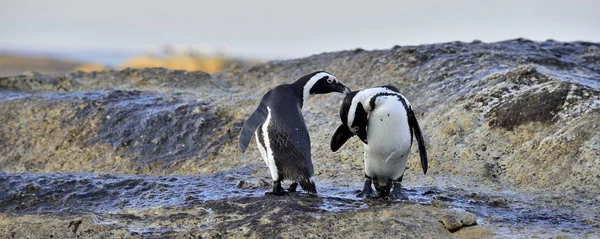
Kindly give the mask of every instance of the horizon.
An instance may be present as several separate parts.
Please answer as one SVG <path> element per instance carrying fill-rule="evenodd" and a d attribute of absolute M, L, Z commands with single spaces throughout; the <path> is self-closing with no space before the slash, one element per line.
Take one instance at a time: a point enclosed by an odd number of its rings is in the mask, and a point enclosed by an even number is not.
<path fill-rule="evenodd" d="M 0 48 L 0 56 L 10 56 L 40 58 L 47 58 L 65 61 L 69 61 L 87 64 L 100 64 L 111 67 L 114 67 L 133 57 L 147 55 L 160 55 L 162 50 L 158 47 L 150 47 L 145 50 L 133 51 L 135 50 L 111 50 L 89 49 L 81 50 L 71 49 L 67 50 L 55 49 L 6 49 Z M 225 56 L 235 59 L 246 60 L 260 60 L 264 61 L 277 60 L 286 60 L 303 58 L 324 53 L 336 52 L 357 49 L 359 48 L 368 51 L 392 49 L 395 46 L 415 46 L 439 44 L 455 42 L 470 43 L 477 40 L 487 44 L 520 39 L 530 40 L 536 42 L 552 41 L 563 42 L 588 42 L 600 44 L 600 42 L 580 40 L 568 41 L 563 41 L 555 39 L 537 40 L 521 37 L 489 42 L 474 39 L 470 41 L 451 41 L 403 45 L 397 44 L 384 48 L 376 48 L 368 49 L 361 47 L 357 47 L 345 49 L 341 49 L 309 53 L 305 55 L 282 57 L 237 56 L 226 52 Z M 198 50 L 190 46 L 189 48 L 181 48 L 176 52 L 180 53 L 185 51 L 185 49 Z M 207 56 L 213 56 L 216 54 L 208 52 Z"/>

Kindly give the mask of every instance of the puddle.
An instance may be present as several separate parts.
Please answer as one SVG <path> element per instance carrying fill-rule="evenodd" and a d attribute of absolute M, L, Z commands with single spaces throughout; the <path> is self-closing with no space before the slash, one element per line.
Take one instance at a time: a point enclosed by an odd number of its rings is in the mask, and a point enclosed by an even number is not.
<path fill-rule="evenodd" d="M 100 215 L 104 214 L 136 217 L 132 212 L 161 208 L 179 208 L 183 210 L 190 208 L 197 208 L 208 202 L 235 200 L 248 204 L 265 199 L 264 192 L 269 191 L 270 187 L 259 187 L 260 178 L 252 177 L 250 168 L 234 171 L 198 177 L 188 176 L 142 176 L 99 174 L 74 174 L 64 173 L 42 174 L 18 173 L 0 173 L 0 212 L 19 215 L 32 214 L 79 215 L 89 213 Z M 597 214 L 589 214 L 599 210 L 586 211 L 598 200 L 593 198 L 584 198 L 562 199 L 562 203 L 551 203 L 561 198 L 555 195 L 532 195 L 511 191 L 489 192 L 478 192 L 454 188 L 414 187 L 405 187 L 404 192 L 410 200 L 402 202 L 379 199 L 362 199 L 355 196 L 359 189 L 346 186 L 340 187 L 327 182 L 319 182 L 319 197 L 300 193 L 294 193 L 281 197 L 284 205 L 290 205 L 286 210 L 298 210 L 336 213 L 382 207 L 394 204 L 411 203 L 447 208 L 461 208 L 476 214 L 480 224 L 516 226 L 541 226 L 571 232 L 598 230 L 592 222 L 600 220 Z M 114 217 L 102 219 L 101 215 L 96 221 L 100 224 L 115 223 Z M 242 188 L 238 188 L 241 180 L 246 182 Z M 204 212 L 210 214 L 210 208 L 205 208 Z M 262 210 L 250 207 L 244 210 Z M 178 215 L 168 215 L 173 218 Z"/>

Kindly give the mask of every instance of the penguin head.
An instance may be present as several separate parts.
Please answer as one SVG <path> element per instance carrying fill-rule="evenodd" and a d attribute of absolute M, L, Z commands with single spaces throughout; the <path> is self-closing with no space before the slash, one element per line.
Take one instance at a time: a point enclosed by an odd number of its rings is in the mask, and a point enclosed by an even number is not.
<path fill-rule="evenodd" d="M 359 102 L 356 107 L 356 110 L 354 115 L 353 120 L 351 125 L 347 125 L 352 133 L 356 135 L 360 138 L 363 143 L 368 144 L 367 135 L 368 115 L 363 106 L 362 103 Z"/>
<path fill-rule="evenodd" d="M 390 179 L 385 179 L 373 178 L 373 183 L 377 192 L 377 194 L 381 197 L 385 197 L 389 195 L 391 190 L 392 182 Z"/>
<path fill-rule="evenodd" d="M 340 116 L 342 123 L 338 128 L 334 134 L 331 141 L 331 147 L 332 151 L 336 151 L 350 138 L 355 135 L 357 136 L 366 144 L 368 143 L 367 139 L 367 135 L 368 115 L 363 106 L 362 103 L 353 104 L 354 97 L 361 91 L 355 91 L 347 94 L 340 108 Z M 354 110 L 350 109 L 354 108 Z"/>
<path fill-rule="evenodd" d="M 365 110 L 361 102 L 359 101 L 355 104 L 353 104 L 354 99 L 360 91 L 355 91 L 347 94 L 342 104 L 340 111 L 340 117 L 342 120 L 343 125 L 345 125 L 352 134 L 358 136 L 366 145 L 368 142 L 367 137 L 368 114 Z"/>
<path fill-rule="evenodd" d="M 304 98 L 306 98 L 310 95 L 317 94 L 325 94 L 333 92 L 337 92 L 345 94 L 349 93 L 351 90 L 340 82 L 336 77 L 329 73 L 324 71 L 317 71 L 303 77 L 298 81 L 305 82 L 303 87 L 304 89 Z"/>

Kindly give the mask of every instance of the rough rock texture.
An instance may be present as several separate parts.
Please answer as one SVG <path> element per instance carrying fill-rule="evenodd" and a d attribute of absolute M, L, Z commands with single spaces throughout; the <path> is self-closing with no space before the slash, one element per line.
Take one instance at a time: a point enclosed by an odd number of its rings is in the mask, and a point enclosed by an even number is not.
<path fill-rule="evenodd" d="M 400 47 L 376 51 L 357 50 L 321 54 L 300 59 L 271 62 L 254 66 L 234 66 L 215 74 L 155 69 L 74 73 L 60 77 L 32 74 L 0 78 L 0 190 L 0 236 L 68 237 L 97 235 L 101 237 L 219 237 L 238 236 L 261 237 L 277 236 L 288 237 L 456 237 L 460 238 L 545 236 L 588 237 L 599 236 L 600 226 L 600 44 L 583 42 L 564 43 L 551 41 L 539 42 L 518 39 L 497 43 L 452 43 Z M 303 111 L 311 135 L 313 159 L 320 197 L 297 194 L 280 198 L 261 196 L 268 188 L 268 173 L 253 142 L 245 155 L 237 147 L 237 136 L 243 122 L 254 109 L 262 94 L 278 84 L 291 82 L 303 75 L 319 69 L 327 70 L 353 89 L 389 84 L 397 86 L 415 108 L 426 139 L 430 163 L 428 174 L 422 175 L 415 146 L 404 179 L 410 200 L 406 202 L 364 201 L 353 197 L 362 180 L 362 147 L 359 140 L 352 139 L 337 154 L 330 151 L 329 140 L 339 123 L 338 113 L 341 93 L 310 97 Z"/>
<path fill-rule="evenodd" d="M 472 213 L 466 212 L 465 210 L 459 209 L 461 210 L 454 210 L 441 217 L 441 221 L 444 225 L 449 231 L 454 232 L 458 230 L 463 227 L 469 226 L 476 225 L 476 216 Z"/>

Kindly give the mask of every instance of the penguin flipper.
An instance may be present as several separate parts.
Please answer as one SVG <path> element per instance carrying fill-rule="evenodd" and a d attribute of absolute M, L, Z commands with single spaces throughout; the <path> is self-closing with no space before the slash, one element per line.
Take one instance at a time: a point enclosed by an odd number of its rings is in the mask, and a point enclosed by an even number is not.
<path fill-rule="evenodd" d="M 245 122 L 240 132 L 238 145 L 243 153 L 245 152 L 251 140 L 253 135 L 258 127 L 264 123 L 268 115 L 268 110 L 266 106 L 261 102 L 256 109 L 252 114 Z"/>
<path fill-rule="evenodd" d="M 350 138 L 355 135 L 348 129 L 349 128 L 345 125 L 340 125 L 337 129 L 333 136 L 331 140 L 331 149 L 334 153 L 335 152 Z"/>
<path fill-rule="evenodd" d="M 418 144 L 422 168 L 425 175 L 428 169 L 428 162 L 425 144 L 421 130 L 417 120 L 413 111 L 411 107 L 409 107 L 408 114 L 408 121 L 410 126 L 413 130 L 415 136 L 417 140 Z"/>

